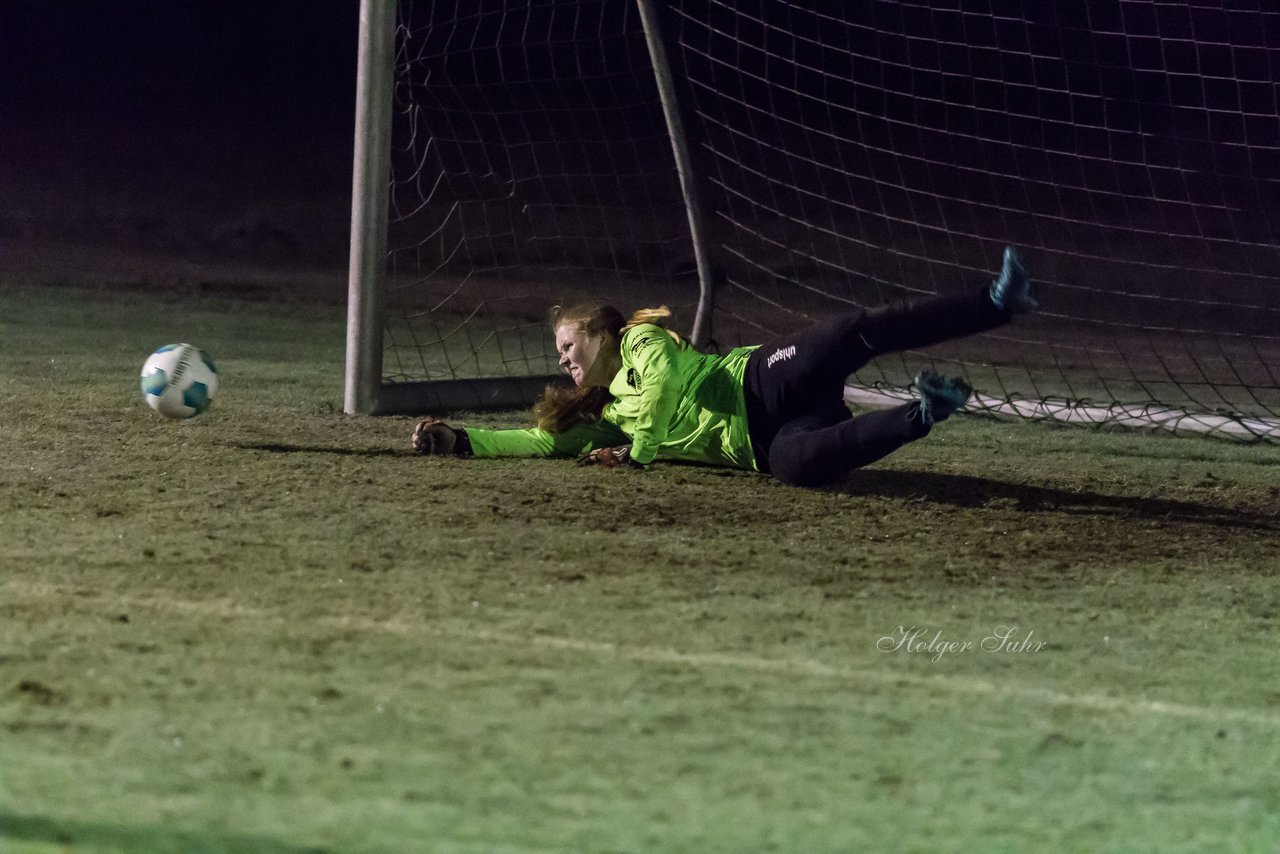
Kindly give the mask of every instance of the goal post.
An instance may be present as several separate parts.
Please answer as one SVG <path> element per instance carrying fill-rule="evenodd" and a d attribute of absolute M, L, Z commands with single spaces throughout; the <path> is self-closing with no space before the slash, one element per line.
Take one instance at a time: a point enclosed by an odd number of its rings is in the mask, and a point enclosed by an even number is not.
<path fill-rule="evenodd" d="M 377 409 L 382 381 L 382 356 L 386 254 L 390 169 L 392 97 L 394 83 L 396 0 L 361 0 L 359 14 L 357 85 L 354 144 L 352 210 L 348 283 L 348 308 L 344 386 L 344 411 L 349 414 L 371 414 Z"/>
<path fill-rule="evenodd" d="M 1280 9 L 1122 0 L 1093 4 L 1078 14 L 1039 0 L 1011 0 L 996 7 L 900 0 L 847 4 L 704 0 L 398 0 L 383 100 L 391 109 L 385 204 L 353 203 L 363 225 L 354 224 L 350 316 L 347 411 L 418 412 L 524 406 L 557 371 L 546 315 L 550 306 L 600 299 L 627 310 L 661 303 L 675 308 L 681 328 L 710 350 L 759 342 L 824 317 L 906 297 L 976 286 L 993 275 L 1004 243 L 1021 246 L 1041 287 L 1043 311 L 1011 327 L 927 350 L 884 357 L 849 379 L 848 397 L 856 406 L 897 402 L 922 366 L 966 376 L 978 391 L 970 410 L 1018 418 L 1205 432 L 1251 440 L 1280 438 L 1280 95 Z M 376 390 L 352 393 L 352 364 L 376 380 Z M 392 0 L 361 0 L 387 11 Z"/>
<path fill-rule="evenodd" d="M 385 290 L 387 286 L 387 216 L 391 171 L 393 94 L 397 76 L 397 0 L 361 0 L 357 84 L 357 95 L 344 409 L 349 414 L 381 414 L 468 409 L 509 409 L 527 406 L 539 397 L 547 383 L 563 381 L 561 375 L 471 377 L 383 383 L 382 358 Z M 681 117 L 676 84 L 668 66 L 657 13 L 652 0 L 635 0 L 674 160 L 673 164 L 683 199 L 699 292 L 690 337 L 695 347 L 709 345 L 715 282 L 700 193 Z M 402 44 L 413 36 L 407 23 L 402 33 Z"/>

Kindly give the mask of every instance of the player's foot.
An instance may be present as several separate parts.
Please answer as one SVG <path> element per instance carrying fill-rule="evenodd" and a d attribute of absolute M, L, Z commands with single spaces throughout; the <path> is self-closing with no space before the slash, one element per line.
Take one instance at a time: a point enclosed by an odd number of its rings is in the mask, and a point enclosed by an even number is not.
<path fill-rule="evenodd" d="M 943 376 L 927 368 L 916 376 L 914 383 L 920 394 L 920 416 L 924 423 L 930 426 L 947 418 L 964 405 L 972 394 L 972 388 L 968 383 L 959 378 Z"/>
<path fill-rule="evenodd" d="M 1006 309 L 1015 314 L 1028 313 L 1038 308 L 1039 303 L 1033 292 L 1033 283 L 1019 254 L 1012 246 L 1007 246 L 1004 251 L 1002 269 L 998 278 L 991 282 L 989 293 L 992 301 L 999 309 Z"/>

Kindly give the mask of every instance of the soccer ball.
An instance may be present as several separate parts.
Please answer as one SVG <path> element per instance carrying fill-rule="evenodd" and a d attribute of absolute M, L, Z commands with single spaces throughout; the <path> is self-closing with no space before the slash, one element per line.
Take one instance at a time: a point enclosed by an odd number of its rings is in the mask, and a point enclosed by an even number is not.
<path fill-rule="evenodd" d="M 140 385 L 145 401 L 155 410 L 167 418 L 182 419 L 194 417 L 207 409 L 218 388 L 218 374 L 213 362 L 205 352 L 189 344 L 168 344 L 154 351 L 142 366 Z"/>

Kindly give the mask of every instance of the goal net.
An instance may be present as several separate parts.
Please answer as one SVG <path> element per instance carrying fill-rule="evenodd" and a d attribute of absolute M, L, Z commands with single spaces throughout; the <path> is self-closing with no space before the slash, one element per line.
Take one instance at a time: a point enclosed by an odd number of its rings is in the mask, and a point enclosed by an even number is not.
<path fill-rule="evenodd" d="M 401 1 L 396 46 L 392 184 L 383 347 L 384 393 L 383 409 L 422 410 L 445 402 L 430 390 L 473 378 L 545 378 L 557 367 L 545 314 L 551 305 L 604 298 L 624 309 L 667 303 L 688 328 L 704 289 L 714 295 L 707 348 L 753 343 L 830 315 L 925 293 L 953 293 L 990 279 L 1006 243 L 1021 247 L 1039 287 L 1043 310 L 1000 330 L 938 347 L 881 358 L 849 380 L 854 403 L 895 400 L 922 366 L 966 376 L 978 391 L 972 408 L 1026 417 L 1201 430 L 1245 438 L 1280 437 L 1280 11 L 1261 1 L 1234 4 L 1129 0 L 1084 4 L 1021 0 L 979 4 L 876 0 L 853 4 L 687 0 L 655 3 L 664 49 L 705 226 L 698 265 L 649 43 L 635 0 L 464 2 Z"/>

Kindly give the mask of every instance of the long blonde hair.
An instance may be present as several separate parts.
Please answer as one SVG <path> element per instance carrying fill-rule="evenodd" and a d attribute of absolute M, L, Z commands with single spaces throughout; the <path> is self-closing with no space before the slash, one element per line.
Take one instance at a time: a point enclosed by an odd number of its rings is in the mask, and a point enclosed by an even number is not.
<path fill-rule="evenodd" d="M 580 423 L 594 423 L 600 420 L 604 409 L 613 399 L 607 388 L 596 386 L 568 386 L 552 384 L 546 387 L 542 396 L 533 408 L 535 423 L 541 429 L 555 433 L 563 432 Z M 599 304 L 579 304 L 566 309 L 556 306 L 550 313 L 549 320 L 553 332 L 562 326 L 569 325 L 585 332 L 590 336 L 605 334 L 617 345 L 628 330 L 640 324 L 653 324 L 663 327 L 679 342 L 681 338 L 667 327 L 667 323 L 674 315 L 666 305 L 637 310 L 628 321 L 614 306 Z"/>
<path fill-rule="evenodd" d="M 652 324 L 662 328 L 678 342 L 682 340 L 680 336 L 669 327 L 669 322 L 675 314 L 666 305 L 655 307 L 643 308 L 634 312 L 630 320 L 623 326 L 619 335 L 619 339 L 631 329 L 641 324 Z"/>

